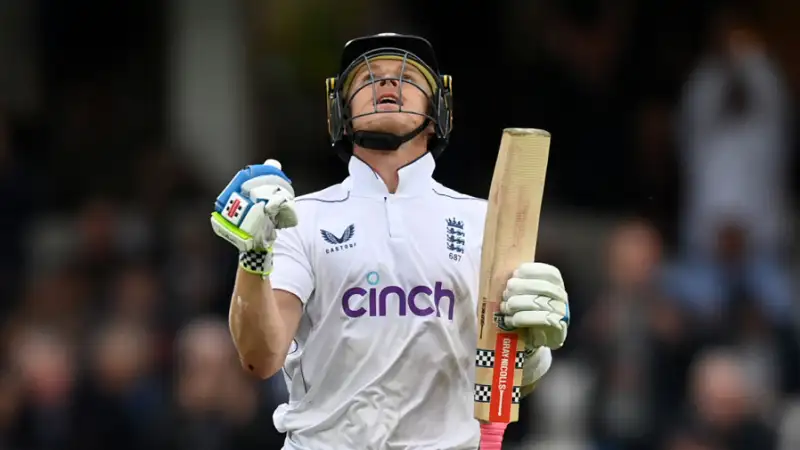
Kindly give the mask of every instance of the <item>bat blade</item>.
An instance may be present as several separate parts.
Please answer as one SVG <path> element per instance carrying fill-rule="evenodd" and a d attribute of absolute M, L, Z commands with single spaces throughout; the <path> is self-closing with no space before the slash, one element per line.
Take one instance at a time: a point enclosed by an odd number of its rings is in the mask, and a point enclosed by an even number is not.
<path fill-rule="evenodd" d="M 533 260 L 537 241 L 541 208 L 551 137 L 547 131 L 535 129 L 507 128 L 503 133 L 490 188 L 483 240 L 479 285 L 478 320 L 478 337 L 474 401 L 474 417 L 484 422 L 507 423 L 518 421 L 524 342 L 515 331 L 504 331 L 497 326 L 496 318 L 505 284 L 519 264 Z"/>

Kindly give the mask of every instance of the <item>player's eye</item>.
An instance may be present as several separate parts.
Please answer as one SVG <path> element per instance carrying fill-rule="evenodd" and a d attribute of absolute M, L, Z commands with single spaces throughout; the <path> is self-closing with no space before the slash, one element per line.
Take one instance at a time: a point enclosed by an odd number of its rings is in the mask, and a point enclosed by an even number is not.
<path fill-rule="evenodd" d="M 359 77 L 362 83 L 369 82 L 373 79 L 373 75 L 368 72 Z M 406 81 L 418 81 L 413 73 L 404 73 L 401 78 Z M 389 79 L 397 79 L 397 76 L 384 76 L 374 75 L 374 80 Z"/>

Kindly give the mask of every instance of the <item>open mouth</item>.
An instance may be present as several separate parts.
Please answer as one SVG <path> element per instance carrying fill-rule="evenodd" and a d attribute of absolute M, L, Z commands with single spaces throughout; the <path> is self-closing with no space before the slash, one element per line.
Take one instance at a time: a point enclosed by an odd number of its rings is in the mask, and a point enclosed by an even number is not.
<path fill-rule="evenodd" d="M 400 103 L 399 99 L 398 98 L 395 94 L 387 94 L 389 93 L 381 95 L 378 99 L 378 104 L 386 104 L 399 105 Z"/>

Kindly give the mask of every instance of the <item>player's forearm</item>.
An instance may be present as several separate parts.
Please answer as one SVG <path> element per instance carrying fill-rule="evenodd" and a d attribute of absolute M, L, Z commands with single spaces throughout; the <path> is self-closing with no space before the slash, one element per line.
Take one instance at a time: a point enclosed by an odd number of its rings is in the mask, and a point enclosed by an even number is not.
<path fill-rule="evenodd" d="M 238 268 L 229 314 L 229 325 L 233 340 L 243 365 L 247 370 L 264 379 L 279 371 L 284 362 L 291 339 L 277 303 L 269 281 Z"/>

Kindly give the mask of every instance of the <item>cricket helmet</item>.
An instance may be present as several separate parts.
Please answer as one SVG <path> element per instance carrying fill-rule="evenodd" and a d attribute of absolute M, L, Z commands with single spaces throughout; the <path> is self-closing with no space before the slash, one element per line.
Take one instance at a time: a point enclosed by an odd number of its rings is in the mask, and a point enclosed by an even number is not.
<path fill-rule="evenodd" d="M 447 146 L 452 128 L 452 80 L 450 75 L 441 75 L 432 45 L 423 37 L 390 33 L 381 34 L 357 38 L 349 41 L 344 46 L 338 76 L 326 79 L 328 126 L 329 136 L 333 147 L 343 160 L 348 161 L 352 153 L 354 143 L 365 148 L 380 150 L 397 150 L 401 145 L 417 136 L 432 124 L 435 132 L 429 141 L 427 150 L 436 158 Z M 353 116 L 350 104 L 355 94 L 363 88 L 372 88 L 377 81 L 396 80 L 400 91 L 410 88 L 428 92 L 428 109 L 426 113 L 404 111 L 401 104 L 398 112 L 423 116 L 425 120 L 420 126 L 404 135 L 397 135 L 393 133 L 352 129 L 354 119 L 370 115 L 397 111 L 381 111 L 378 107 L 377 98 L 373 99 L 373 111 Z M 369 64 L 381 59 L 397 60 L 403 63 L 401 73 L 396 77 L 376 77 Z M 421 72 L 429 84 L 427 89 L 403 76 L 408 66 L 412 66 Z M 369 69 L 370 79 L 362 85 L 354 85 L 355 75 L 363 67 Z"/>

